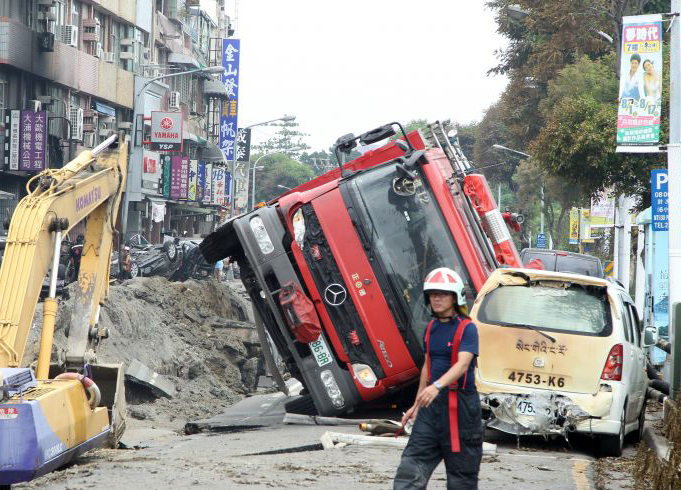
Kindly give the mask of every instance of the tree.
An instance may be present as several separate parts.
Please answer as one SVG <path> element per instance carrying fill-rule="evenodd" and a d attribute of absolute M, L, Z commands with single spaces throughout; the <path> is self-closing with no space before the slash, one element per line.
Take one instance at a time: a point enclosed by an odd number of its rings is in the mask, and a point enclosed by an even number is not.
<path fill-rule="evenodd" d="M 255 161 L 259 158 L 258 166 L 266 167 L 256 171 L 255 202 L 271 200 L 286 191 L 278 185 L 290 188 L 295 187 L 315 177 L 315 174 L 309 166 L 294 159 L 280 152 L 264 155 L 253 155 L 251 160 Z"/>
<path fill-rule="evenodd" d="M 275 136 L 258 145 L 254 145 L 254 149 L 262 153 L 281 152 L 293 157 L 301 154 L 301 152 L 310 148 L 304 141 L 304 138 L 309 135 L 296 129 L 300 125 L 294 121 L 282 121 L 284 122 L 270 124 L 273 127 L 278 127 Z"/>

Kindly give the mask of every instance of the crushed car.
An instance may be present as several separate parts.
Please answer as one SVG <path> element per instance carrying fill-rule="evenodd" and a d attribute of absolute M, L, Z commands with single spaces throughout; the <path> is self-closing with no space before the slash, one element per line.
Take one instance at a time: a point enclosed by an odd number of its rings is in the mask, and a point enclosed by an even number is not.
<path fill-rule="evenodd" d="M 634 303 L 623 287 L 612 281 L 584 275 L 529 269 L 506 268 L 494 271 L 477 296 L 470 314 L 479 331 L 480 349 L 476 377 L 487 427 L 517 435 L 567 436 L 571 432 L 585 433 L 598 439 L 601 454 L 616 456 L 621 455 L 625 436 L 632 431 L 641 436 L 644 423 L 647 380 L 644 348 L 655 344 L 653 328 L 643 329 Z"/>

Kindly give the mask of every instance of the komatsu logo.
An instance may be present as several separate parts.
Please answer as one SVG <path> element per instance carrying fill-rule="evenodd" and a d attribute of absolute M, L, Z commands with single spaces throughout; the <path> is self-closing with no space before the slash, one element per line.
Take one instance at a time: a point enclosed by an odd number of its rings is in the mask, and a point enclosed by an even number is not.
<path fill-rule="evenodd" d="M 102 199 L 102 194 L 101 187 L 95 187 L 87 193 L 76 198 L 76 211 L 79 212 L 97 202 Z"/>

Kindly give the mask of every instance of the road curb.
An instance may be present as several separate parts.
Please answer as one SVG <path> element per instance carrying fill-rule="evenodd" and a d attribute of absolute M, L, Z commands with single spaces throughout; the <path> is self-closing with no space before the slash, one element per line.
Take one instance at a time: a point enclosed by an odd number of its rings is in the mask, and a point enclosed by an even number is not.
<path fill-rule="evenodd" d="M 668 461 L 669 446 L 666 438 L 661 435 L 656 433 L 651 427 L 644 427 L 643 434 L 643 439 L 646 444 L 652 449 L 656 452 L 658 458 L 663 461 Z"/>

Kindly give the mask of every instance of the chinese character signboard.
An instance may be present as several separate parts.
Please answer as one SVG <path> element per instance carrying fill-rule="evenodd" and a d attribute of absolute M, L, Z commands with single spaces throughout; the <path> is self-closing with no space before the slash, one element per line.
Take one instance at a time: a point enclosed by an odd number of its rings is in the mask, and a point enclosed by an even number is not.
<path fill-rule="evenodd" d="M 239 68 L 240 50 L 240 39 L 223 39 L 223 53 L 222 64 L 225 70 L 222 79 L 228 98 L 222 105 L 222 111 L 220 119 L 220 141 L 219 145 L 225 154 L 226 158 L 230 161 L 234 159 L 235 143 L 238 127 L 237 123 L 238 105 Z"/>
<path fill-rule="evenodd" d="M 625 145 L 657 144 L 659 140 L 662 88 L 662 19 L 660 14 L 652 15 L 623 17 L 623 25 L 618 116 L 617 127 L 617 145 Z"/>
<path fill-rule="evenodd" d="M 182 112 L 151 111 L 151 133 L 150 148 L 153 150 L 178 152 L 183 150 L 183 125 Z"/>
<path fill-rule="evenodd" d="M 579 209 L 575 207 L 570 209 L 569 220 L 569 244 L 579 244 L 579 226 L 580 216 Z"/>
<path fill-rule="evenodd" d="M 181 156 L 172 156 L 171 173 L 170 199 L 179 199 L 183 200 L 187 199 L 189 179 L 189 158 Z"/>
<path fill-rule="evenodd" d="M 668 231 L 668 210 L 669 206 L 668 199 L 668 176 L 667 169 L 651 170 L 651 181 L 652 185 L 651 198 L 651 209 L 652 231 Z"/>
<path fill-rule="evenodd" d="M 226 185 L 226 180 L 225 178 L 227 173 L 224 167 L 219 167 L 213 166 L 212 171 L 212 182 L 213 186 L 212 193 L 212 203 L 222 205 L 226 204 L 225 203 L 226 196 L 227 192 Z"/>
<path fill-rule="evenodd" d="M 205 168 L 204 184 L 203 193 L 203 204 L 213 204 L 212 195 L 212 187 L 213 163 L 206 163 Z"/>
<path fill-rule="evenodd" d="M 162 187 L 162 194 L 164 198 L 169 199 L 170 197 L 171 182 L 172 168 L 171 158 L 168 154 L 163 157 L 163 164 Z"/>
<path fill-rule="evenodd" d="M 197 191 L 198 169 L 198 160 L 191 160 L 189 167 L 189 182 L 187 199 L 190 201 L 196 201 Z"/>
<path fill-rule="evenodd" d="M 19 149 L 19 162 L 18 169 L 24 171 L 41 171 L 45 169 L 46 140 L 47 114 L 44 110 L 38 112 L 22 110 L 20 113 L 20 119 L 19 130 L 20 136 Z"/>
<path fill-rule="evenodd" d="M 21 112 L 20 110 L 12 110 L 10 118 L 10 137 L 9 160 L 9 166 L 10 170 L 18 170 L 19 166 L 20 146 L 20 139 L 21 134 L 20 130 Z"/>
<path fill-rule="evenodd" d="M 251 128 L 238 131 L 237 137 L 236 156 L 236 160 L 240 162 L 249 162 L 250 158 Z"/>
<path fill-rule="evenodd" d="M 614 225 L 615 199 L 604 194 L 591 200 L 590 215 L 591 237 L 594 238 L 599 238 L 603 237 L 603 230 L 608 227 Z"/>
<path fill-rule="evenodd" d="M 204 196 L 205 178 L 205 168 L 206 166 L 204 161 L 198 161 L 197 171 L 196 194 L 196 202 L 203 203 Z"/>

